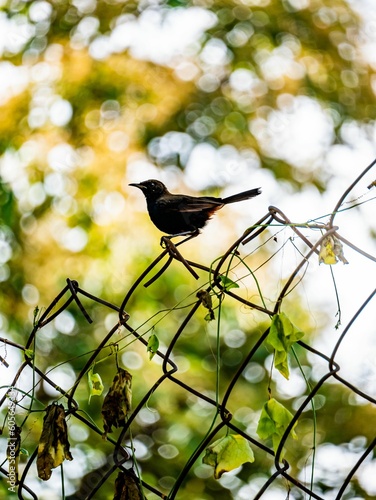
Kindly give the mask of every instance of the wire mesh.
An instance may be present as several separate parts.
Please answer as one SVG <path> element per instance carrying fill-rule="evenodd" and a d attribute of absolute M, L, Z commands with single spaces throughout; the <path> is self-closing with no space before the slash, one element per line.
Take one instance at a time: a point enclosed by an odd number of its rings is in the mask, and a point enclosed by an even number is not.
<path fill-rule="evenodd" d="M 376 288 L 367 297 L 353 296 L 355 310 L 328 353 L 308 340 L 297 340 L 295 350 L 320 367 L 320 373 L 308 381 L 302 370 L 305 389 L 293 408 L 292 418 L 285 428 L 276 446 L 258 436 L 253 425 L 244 425 L 248 418 L 234 418 L 234 414 L 248 406 L 237 397 L 238 386 L 242 386 L 241 398 L 249 391 L 257 391 L 257 382 L 247 381 L 244 375 L 250 366 L 255 367 L 269 335 L 271 318 L 280 313 L 294 289 L 314 277 L 306 275 L 309 264 L 315 259 L 330 263 L 330 259 L 346 261 L 342 247 L 350 248 L 374 267 L 376 259 L 343 236 L 335 221 L 347 197 L 373 167 L 373 161 L 345 191 L 326 222 L 294 223 L 277 207 L 270 207 L 263 217 L 244 232 L 211 266 L 185 259 L 177 245 L 165 240 L 165 247 L 157 258 L 146 268 L 129 289 L 119 306 L 85 291 L 76 280 L 66 279 L 66 285 L 41 315 L 36 314 L 32 330 L 23 345 L 8 338 L 0 338 L 3 348 L 2 371 L 9 369 L 8 355 L 11 349 L 22 353 L 23 358 L 13 380 L 6 384 L 6 392 L 0 400 L 0 406 L 5 416 L 3 443 L 8 437 L 8 461 L 5 452 L 1 462 L 0 471 L 10 493 L 17 494 L 19 498 L 38 498 L 40 487 L 36 487 L 35 463 L 38 459 L 38 443 L 34 442 L 33 451 L 22 461 L 17 478 L 11 475 L 12 439 L 20 445 L 35 419 L 42 419 L 43 411 L 33 398 L 38 385 L 50 386 L 60 395 L 53 400 L 63 405 L 67 423 L 78 422 L 99 437 L 94 446 L 105 448 L 107 458 L 104 463 L 78 472 L 77 490 L 66 497 L 62 476 L 60 497 L 80 499 L 102 498 L 103 484 L 113 484 L 114 498 L 193 498 L 192 494 L 184 493 L 184 486 L 210 444 L 226 431 L 243 437 L 264 463 L 264 472 L 251 481 L 252 471 L 248 475 L 248 487 L 235 494 L 221 482 L 213 498 L 268 498 L 271 491 L 282 493 L 286 498 L 353 498 L 361 468 L 372 460 L 376 443 L 376 434 L 369 437 L 364 445 L 343 468 L 329 494 L 323 487 L 323 476 L 315 470 L 315 455 L 318 443 L 316 433 L 307 447 L 305 462 L 286 452 L 297 424 L 304 425 L 307 413 L 314 414 L 313 421 L 320 418 L 320 409 L 314 407 L 323 388 L 343 388 L 362 405 L 369 405 L 371 414 L 374 418 L 376 400 L 373 392 L 355 383 L 339 363 L 338 353 L 349 333 L 355 331 L 359 317 L 372 308 Z M 138 394 L 116 437 L 107 433 L 107 441 L 102 440 L 103 430 L 82 407 L 81 384 L 86 384 L 87 375 L 109 345 L 116 360 L 121 340 L 127 338 L 127 345 L 139 345 L 143 353 L 150 349 L 149 340 L 134 322 L 128 308 L 137 309 L 137 300 L 131 306 L 137 291 L 157 285 L 164 274 L 170 272 L 173 263 L 184 266 L 189 274 L 205 279 L 205 286 L 192 285 L 190 306 L 180 309 L 175 330 L 169 332 L 170 341 L 163 349 L 155 349 L 153 360 L 158 364 L 159 374 L 143 394 Z M 189 438 L 195 441 L 194 453 L 184 454 L 184 438 L 180 453 L 185 461 L 177 476 L 162 484 L 143 471 L 153 468 L 153 464 L 144 467 L 137 458 L 133 443 L 135 428 L 142 429 L 142 416 L 151 399 L 163 386 L 172 387 L 179 400 L 188 400 L 204 409 L 202 420 L 202 431 Z M 179 343 L 204 307 L 212 320 L 215 314 L 218 324 L 224 299 L 255 313 L 261 325 L 242 351 L 241 359 L 231 364 L 234 368 L 223 387 L 218 377 L 216 391 L 204 391 L 199 377 L 206 377 L 205 373 L 185 374 Z M 38 337 L 45 328 L 71 307 L 75 307 L 88 324 L 84 335 L 95 335 L 96 320 L 91 311 L 101 307 L 116 314 L 116 321 L 88 355 L 72 386 L 64 388 L 54 380 L 52 359 L 50 371 L 38 366 L 38 354 L 43 356 Z M 249 261 L 260 247 L 277 240 L 278 235 L 286 229 L 292 234 L 286 241 L 292 242 L 300 257 L 286 277 L 274 300 L 263 301 L 262 280 L 274 281 L 272 262 L 278 252 L 283 251 L 285 243 L 265 261 L 253 269 Z M 250 296 L 243 294 L 229 277 L 236 262 L 240 264 L 257 290 Z M 252 244 L 253 248 L 246 259 L 239 258 L 239 250 Z M 168 463 L 171 459 L 166 451 L 158 460 Z M 209 498 L 209 492 L 197 494 L 197 498 Z M 152 424 L 153 432 L 158 431 L 158 420 Z M 217 300 L 215 312 L 209 298 Z M 268 384 L 269 398 L 272 392 L 270 380 Z M 164 445 L 169 446 L 168 437 L 164 437 Z M 351 209 L 361 203 L 351 202 Z M 220 373 L 219 359 L 215 372 Z M 138 384 L 134 375 L 133 386 Z M 125 479 L 126 487 L 120 485 Z M 197 290 L 204 292 L 196 296 Z"/>

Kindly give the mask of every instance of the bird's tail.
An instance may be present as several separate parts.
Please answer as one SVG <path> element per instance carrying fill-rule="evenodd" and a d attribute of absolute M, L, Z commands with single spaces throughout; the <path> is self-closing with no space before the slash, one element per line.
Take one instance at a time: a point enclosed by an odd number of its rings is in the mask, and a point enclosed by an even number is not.
<path fill-rule="evenodd" d="M 251 198 L 252 198 L 260 194 L 261 194 L 261 188 L 257 188 L 246 191 L 227 197 L 221 200 L 225 204 L 227 204 L 245 200 Z"/>

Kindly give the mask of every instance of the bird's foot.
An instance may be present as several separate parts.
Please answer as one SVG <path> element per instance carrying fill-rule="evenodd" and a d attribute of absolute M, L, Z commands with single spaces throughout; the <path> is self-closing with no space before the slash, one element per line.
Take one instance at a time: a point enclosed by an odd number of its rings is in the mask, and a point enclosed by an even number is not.
<path fill-rule="evenodd" d="M 160 246 L 164 249 L 168 248 L 168 245 L 170 241 L 170 238 L 167 236 L 162 236 L 160 240 Z"/>
<path fill-rule="evenodd" d="M 171 237 L 165 236 L 161 238 L 161 243 L 162 247 L 164 247 L 170 255 L 170 258 L 173 258 L 183 263 L 183 264 L 192 275 L 193 276 L 197 279 L 200 277 L 197 274 L 188 263 L 180 253 L 176 247 L 178 245 L 176 245 L 171 241 Z M 190 237 L 182 241 L 185 241 L 193 236 L 191 235 Z M 197 237 L 197 234 L 193 235 Z M 183 242 L 179 242 L 178 244 L 182 243 Z"/>
<path fill-rule="evenodd" d="M 180 237 L 182 236 L 186 236 L 188 237 L 184 239 L 176 244 L 176 246 L 177 246 L 199 235 L 200 231 L 197 229 L 193 231 L 188 231 L 171 235 L 167 236 L 167 235 L 162 236 L 160 242 L 161 247 L 165 249 L 170 247 L 172 242 L 171 243 L 172 238 Z"/>

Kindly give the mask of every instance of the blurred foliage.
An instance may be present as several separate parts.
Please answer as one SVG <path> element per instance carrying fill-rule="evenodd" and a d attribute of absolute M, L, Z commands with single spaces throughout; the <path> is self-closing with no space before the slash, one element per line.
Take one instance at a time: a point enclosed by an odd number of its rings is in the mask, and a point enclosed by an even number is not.
<path fill-rule="evenodd" d="M 270 146 L 272 137 L 279 134 L 278 113 L 295 111 L 302 96 L 313 101 L 329 120 L 328 148 L 343 141 L 342 132 L 346 123 L 372 124 L 376 117 L 373 86 L 374 70 L 363 56 L 362 45 L 368 32 L 365 23 L 345 0 L 268 0 L 158 1 L 1 1 L 0 24 L 5 30 L 0 67 L 0 237 L 1 335 L 23 345 L 31 329 L 35 305 L 43 309 L 66 284 L 66 277 L 77 280 L 84 290 L 119 305 L 132 283 L 158 253 L 159 233 L 150 225 L 143 202 L 126 184 L 150 171 L 185 189 L 185 172 L 195 146 L 205 145 L 246 160 L 250 177 L 260 167 L 269 171 L 272 178 L 285 181 L 297 191 L 310 184 L 323 191 L 325 164 L 312 157 L 302 160 Z M 213 414 L 200 401 L 183 393 L 176 385 L 168 382 L 149 402 L 148 418 L 135 420 L 133 435 L 147 450 L 141 464 L 144 479 L 167 491 L 208 429 Z M 59 371 L 62 385 L 68 389 L 92 352 L 116 321 L 116 314 L 97 304 L 84 302 L 96 326 L 88 326 L 75 306 L 38 333 L 35 348 L 35 365 L 51 375 Z M 133 326 L 147 337 L 155 330 L 164 349 L 195 299 L 196 285 L 177 262 L 154 285 L 137 293 L 128 304 Z M 201 308 L 174 349 L 180 368 L 177 377 L 213 397 L 216 380 L 216 327 L 205 322 L 206 311 Z M 319 442 L 339 444 L 351 441 L 356 436 L 373 437 L 371 410 L 368 405 L 348 404 L 349 391 L 329 388 L 321 397 Z M 228 401 L 236 424 L 255 431 L 259 413 L 268 396 L 267 360 L 271 353 L 261 348 Z M 238 308 L 226 299 L 221 310 L 222 331 L 244 330 L 245 340 L 241 347 L 232 347 L 221 337 L 221 395 L 232 375 L 267 324 L 263 315 Z M 71 493 L 94 469 L 101 469 L 112 450 L 96 434 L 77 423 L 71 440 L 73 457 L 83 464 L 82 475 L 69 478 Z M 160 374 L 158 363 L 122 332 L 119 342 L 121 360 L 134 375 L 133 399 L 137 403 Z M 225 489 L 198 464 L 183 486 L 178 499 L 233 499 L 231 488 Z M 291 445 L 292 462 L 303 466 L 312 446 L 312 414 L 296 430 L 306 436 Z M 245 465 L 239 474 L 242 484 L 266 477 L 273 461 L 255 449 L 255 463 Z M 223 247 L 190 245 L 184 255 L 210 265 L 232 236 L 223 235 Z M 88 405 L 88 389 L 83 379 L 76 394 L 83 410 L 101 427 L 100 402 L 95 396 Z M 42 412 L 27 418 L 22 446 L 32 451 L 42 428 Z M 108 388 L 116 370 L 113 346 L 102 351 L 103 362 L 95 366 Z M 308 337 L 314 329 L 309 315 L 300 305 L 298 293 L 288 303 Z M 57 397 L 39 383 L 35 393 L 39 411 Z M 161 460 L 160 447 L 167 442 L 180 452 L 173 460 Z M 216 193 L 229 177 L 219 175 L 206 185 L 208 193 Z M 162 36 L 165 31 L 176 37 L 163 47 L 156 39 L 156 51 L 149 33 Z M 264 262 L 272 251 L 265 247 L 254 257 L 254 264 Z M 112 498 L 113 486 L 109 481 L 101 490 L 101 498 Z M 286 398 L 284 404 L 294 411 L 297 398 Z M 12 370 L 21 360 L 19 354 L 11 352 Z M 252 295 L 256 286 L 252 278 L 244 287 Z M 182 43 L 172 28 L 180 21 Z M 301 353 L 300 363 L 309 368 L 311 362 Z M 267 272 L 260 271 L 259 282 L 268 282 Z M 265 296 L 276 294 L 272 283 Z M 190 12 L 197 22 L 181 17 Z M 356 484 L 357 495 L 367 494 Z"/>

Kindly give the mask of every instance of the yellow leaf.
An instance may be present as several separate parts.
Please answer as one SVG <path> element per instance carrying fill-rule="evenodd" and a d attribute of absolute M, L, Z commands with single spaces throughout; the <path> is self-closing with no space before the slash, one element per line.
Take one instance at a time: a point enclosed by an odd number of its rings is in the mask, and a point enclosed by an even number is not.
<path fill-rule="evenodd" d="M 328 265 L 336 264 L 339 260 L 346 264 L 348 263 L 343 253 L 343 248 L 342 244 L 338 238 L 333 235 L 327 235 L 323 240 L 321 244 L 319 255 L 319 263 L 323 262 Z"/>
<path fill-rule="evenodd" d="M 97 373 L 93 373 L 93 367 L 89 370 L 88 374 L 89 396 L 89 404 L 90 402 L 91 396 L 97 395 L 100 396 L 104 390 L 104 386 L 101 379 L 100 375 Z"/>
<path fill-rule="evenodd" d="M 203 459 L 203 463 L 214 467 L 214 475 L 215 479 L 219 479 L 223 473 L 228 472 L 238 467 L 247 462 L 254 462 L 254 455 L 248 441 L 242 435 L 229 435 L 215 441 L 206 449 L 206 453 Z"/>

